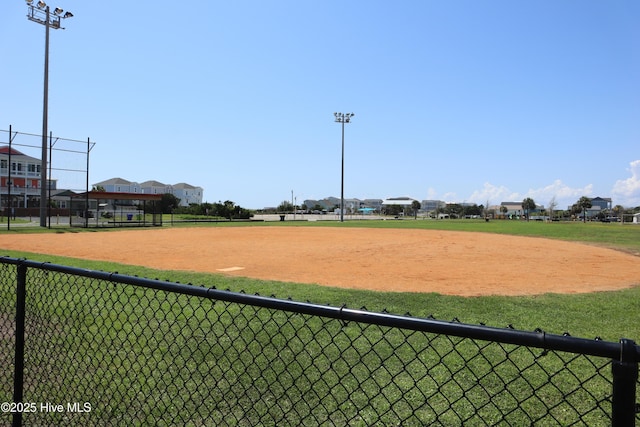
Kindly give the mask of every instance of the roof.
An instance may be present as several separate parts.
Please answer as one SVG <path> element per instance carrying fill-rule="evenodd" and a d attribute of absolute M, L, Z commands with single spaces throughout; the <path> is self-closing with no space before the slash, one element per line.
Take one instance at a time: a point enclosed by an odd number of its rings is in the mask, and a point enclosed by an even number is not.
<path fill-rule="evenodd" d="M 167 187 L 167 185 L 158 181 L 152 180 L 148 180 L 150 181 L 146 181 L 140 184 L 141 187 Z"/>
<path fill-rule="evenodd" d="M 36 162 L 40 162 L 40 159 L 38 158 L 27 155 L 19 151 L 12 147 L 9 150 L 9 146 L 5 145 L 5 146 L 0 147 L 0 155 L 13 156 L 17 156 L 22 158 L 21 161 L 24 161 L 25 159 L 30 160 Z"/>
<path fill-rule="evenodd" d="M 197 187 L 191 185 L 186 183 L 180 183 L 173 185 L 174 188 L 183 189 L 196 189 Z"/>
<path fill-rule="evenodd" d="M 415 200 L 407 197 L 396 197 L 398 198 L 393 198 L 385 199 L 382 203 L 382 205 L 394 205 L 411 206 Z"/>
<path fill-rule="evenodd" d="M 162 194 L 136 193 L 115 192 L 91 191 L 89 192 L 79 193 L 70 197 L 77 198 L 88 198 L 92 200 L 162 200 Z"/>
<path fill-rule="evenodd" d="M 11 155 L 22 155 L 24 156 L 25 154 L 13 148 L 10 149 L 9 146 L 4 145 L 6 146 L 0 146 L 0 154 L 4 154 L 8 155 L 10 151 Z"/>
<path fill-rule="evenodd" d="M 134 183 L 122 178 L 116 177 L 117 178 L 113 178 L 94 184 L 95 185 L 102 185 L 100 186 L 109 185 L 116 185 L 114 184 L 129 185 Z"/>
<path fill-rule="evenodd" d="M 186 183 L 179 183 L 174 185 L 170 184 L 166 184 L 153 180 L 148 180 L 140 184 L 136 182 L 129 181 L 125 179 L 119 177 L 115 177 L 98 183 L 94 183 L 93 186 L 121 185 L 132 185 L 140 187 L 172 187 L 175 189 L 180 189 L 193 190 L 198 189 L 202 190 L 202 187 L 196 186 L 191 185 Z"/>

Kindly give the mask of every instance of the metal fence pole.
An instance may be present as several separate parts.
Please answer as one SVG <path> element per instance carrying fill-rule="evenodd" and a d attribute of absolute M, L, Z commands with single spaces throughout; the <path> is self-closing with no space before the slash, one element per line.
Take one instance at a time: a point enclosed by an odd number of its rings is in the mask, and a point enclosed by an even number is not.
<path fill-rule="evenodd" d="M 612 417 L 612 426 L 629 426 L 633 427 L 635 425 L 636 399 L 636 382 L 638 378 L 638 360 L 635 354 L 636 350 L 634 341 L 627 339 L 621 339 L 620 342 L 621 347 L 620 360 L 612 360 L 613 388 Z"/>
<path fill-rule="evenodd" d="M 26 281 L 27 269 L 26 265 L 18 264 L 17 269 L 16 298 L 15 346 L 14 375 L 14 384 L 13 403 L 21 403 L 23 399 L 23 385 L 24 363 L 24 340 L 26 289 Z M 13 413 L 13 419 L 12 426 L 17 427 L 22 426 L 22 411 L 17 411 Z"/>

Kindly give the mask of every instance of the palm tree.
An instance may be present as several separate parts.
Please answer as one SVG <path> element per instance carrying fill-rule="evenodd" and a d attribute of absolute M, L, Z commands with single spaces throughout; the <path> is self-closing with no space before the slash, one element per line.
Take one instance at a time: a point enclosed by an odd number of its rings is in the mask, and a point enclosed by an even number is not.
<path fill-rule="evenodd" d="M 414 219 L 417 219 L 417 215 L 418 211 L 421 207 L 421 205 L 419 201 L 415 200 L 412 203 L 411 207 L 412 207 L 414 214 Z"/>
<path fill-rule="evenodd" d="M 616 218 L 621 218 L 621 221 L 623 221 L 624 215 L 624 207 L 621 205 L 617 205 L 611 209 Z"/>
<path fill-rule="evenodd" d="M 592 203 L 590 198 L 585 196 L 582 196 L 578 201 L 576 204 L 578 207 L 582 209 L 583 213 L 583 222 L 587 223 L 586 222 L 587 210 L 588 209 L 592 207 Z"/>
<path fill-rule="evenodd" d="M 529 198 L 525 198 L 522 203 L 522 207 L 525 212 L 526 217 L 528 222 L 530 217 L 529 212 L 537 207 L 533 199 Z"/>

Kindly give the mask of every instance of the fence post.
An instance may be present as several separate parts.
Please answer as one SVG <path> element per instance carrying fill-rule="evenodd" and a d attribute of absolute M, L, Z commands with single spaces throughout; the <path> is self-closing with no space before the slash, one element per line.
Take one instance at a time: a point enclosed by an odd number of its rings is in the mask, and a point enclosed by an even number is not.
<path fill-rule="evenodd" d="M 21 403 L 23 399 L 23 385 L 24 363 L 24 340 L 26 289 L 26 280 L 27 266 L 18 263 L 17 268 L 16 297 L 16 311 L 15 334 L 15 348 L 14 371 L 14 380 L 13 403 Z M 12 427 L 18 427 L 22 425 L 22 411 L 17 411 L 13 413 L 13 418 Z"/>
<path fill-rule="evenodd" d="M 626 339 L 621 339 L 620 342 L 621 347 L 620 360 L 612 360 L 613 388 L 612 417 L 612 426 L 629 426 L 633 427 L 635 425 L 636 399 L 636 382 L 638 378 L 638 360 L 636 356 L 636 346 L 634 341 Z"/>

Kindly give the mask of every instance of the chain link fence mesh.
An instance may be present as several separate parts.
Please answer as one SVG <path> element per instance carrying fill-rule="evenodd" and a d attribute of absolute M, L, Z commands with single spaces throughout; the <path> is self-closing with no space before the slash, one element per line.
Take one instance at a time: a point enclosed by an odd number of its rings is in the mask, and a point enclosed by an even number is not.
<path fill-rule="evenodd" d="M 33 411 L 22 411 L 24 426 L 96 425 L 219 426 L 289 426 L 556 425 L 610 426 L 612 378 L 610 359 L 451 336 L 361 322 L 348 321 L 193 296 L 30 267 L 27 272 L 25 341 L 24 402 L 36 404 Z M 0 362 L 1 401 L 12 401 L 16 266 L 0 263 Z M 10 425 L 12 413 L 0 413 L 0 425 Z"/>

